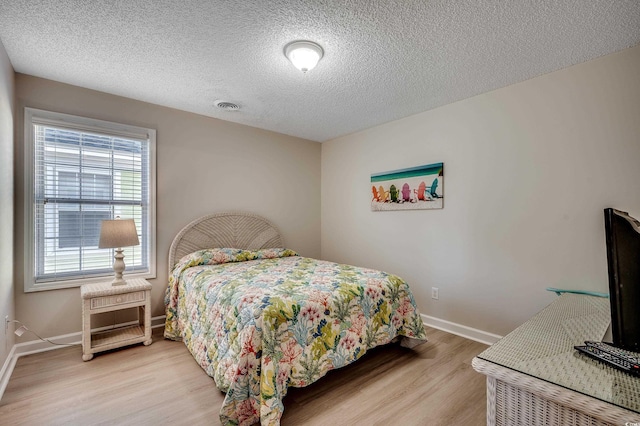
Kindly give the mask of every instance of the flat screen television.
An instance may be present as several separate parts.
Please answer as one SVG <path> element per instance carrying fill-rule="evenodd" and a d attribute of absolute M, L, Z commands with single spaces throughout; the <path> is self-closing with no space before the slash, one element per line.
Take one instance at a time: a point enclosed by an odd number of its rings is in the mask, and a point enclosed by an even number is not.
<path fill-rule="evenodd" d="M 640 352 L 640 222 L 624 212 L 610 208 L 604 209 L 607 259 L 610 296 L 612 342 L 614 346 L 635 352 Z"/>

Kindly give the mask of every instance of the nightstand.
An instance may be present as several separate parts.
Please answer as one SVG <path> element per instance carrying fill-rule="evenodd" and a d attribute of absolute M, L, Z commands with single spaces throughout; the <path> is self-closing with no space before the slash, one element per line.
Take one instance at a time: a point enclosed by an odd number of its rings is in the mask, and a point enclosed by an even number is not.
<path fill-rule="evenodd" d="M 95 353 L 138 343 L 143 343 L 146 347 L 152 343 L 151 330 L 151 316 L 150 297 L 152 285 L 144 279 L 127 279 L 127 285 L 112 286 L 111 281 L 107 281 L 93 284 L 86 284 L 81 286 L 81 294 L 83 301 L 83 322 L 82 333 L 83 361 L 90 361 Z M 136 307 L 138 308 L 138 324 L 92 333 L 91 328 L 91 315 L 116 311 Z"/>

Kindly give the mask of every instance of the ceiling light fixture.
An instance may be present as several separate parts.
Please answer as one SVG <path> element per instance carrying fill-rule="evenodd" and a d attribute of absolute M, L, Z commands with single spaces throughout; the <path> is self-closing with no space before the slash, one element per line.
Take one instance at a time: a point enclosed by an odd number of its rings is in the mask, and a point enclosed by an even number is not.
<path fill-rule="evenodd" d="M 314 68 L 323 56 L 324 52 L 321 46 L 316 43 L 309 41 L 295 41 L 286 45 L 284 49 L 285 56 L 293 63 L 293 65 L 304 73 Z"/>

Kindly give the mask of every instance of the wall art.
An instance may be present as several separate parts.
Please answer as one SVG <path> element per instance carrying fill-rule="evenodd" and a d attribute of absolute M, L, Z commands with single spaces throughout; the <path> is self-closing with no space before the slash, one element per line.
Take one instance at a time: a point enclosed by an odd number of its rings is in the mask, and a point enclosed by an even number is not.
<path fill-rule="evenodd" d="M 444 195 L 443 190 L 443 163 L 435 163 L 426 165 L 379 173 L 372 174 L 370 190 L 372 211 L 387 211 L 421 209 L 439 209 L 443 208 Z"/>

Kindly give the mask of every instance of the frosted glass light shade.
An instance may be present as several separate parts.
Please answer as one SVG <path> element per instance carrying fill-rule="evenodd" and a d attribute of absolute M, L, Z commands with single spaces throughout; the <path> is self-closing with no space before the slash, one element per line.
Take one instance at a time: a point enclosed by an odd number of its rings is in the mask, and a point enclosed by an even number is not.
<path fill-rule="evenodd" d="M 322 57 L 324 53 L 322 48 L 316 43 L 308 41 L 297 41 L 288 44 L 285 48 L 285 55 L 293 64 L 297 68 L 303 72 L 306 72 L 314 68 Z"/>

